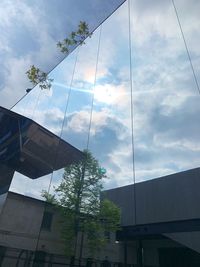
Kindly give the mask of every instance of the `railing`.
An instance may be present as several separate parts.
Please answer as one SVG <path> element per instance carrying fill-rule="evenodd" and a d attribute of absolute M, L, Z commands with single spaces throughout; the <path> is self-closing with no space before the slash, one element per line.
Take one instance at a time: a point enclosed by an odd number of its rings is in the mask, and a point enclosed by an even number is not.
<path fill-rule="evenodd" d="M 59 267 L 63 266 L 70 267 L 123 267 L 124 265 L 123 263 L 117 262 L 113 262 L 109 261 L 105 262 L 104 260 L 99 260 L 88 258 L 82 258 L 81 263 L 81 265 L 79 259 L 76 259 L 73 266 L 71 265 L 70 264 L 70 259 L 62 255 L 56 254 L 51 254 L 43 251 L 39 251 L 35 252 L 30 250 L 25 250 L 13 248 L 3 247 L 1 245 L 0 250 L 0 266 L 3 267 Z M 130 266 L 125 266 L 128 267 L 135 267 L 132 265 L 128 265 Z"/>

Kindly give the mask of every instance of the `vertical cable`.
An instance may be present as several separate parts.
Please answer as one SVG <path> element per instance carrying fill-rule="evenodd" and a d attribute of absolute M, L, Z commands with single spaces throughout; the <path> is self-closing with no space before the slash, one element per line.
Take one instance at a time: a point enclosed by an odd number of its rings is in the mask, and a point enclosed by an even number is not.
<path fill-rule="evenodd" d="M 128 0 L 128 13 L 129 31 L 129 65 L 130 81 L 131 99 L 131 137 L 132 155 L 132 172 L 133 176 L 134 200 L 134 209 L 135 225 L 137 222 L 137 218 L 136 220 L 137 214 L 136 201 L 136 188 L 135 181 L 136 183 L 135 165 L 135 151 L 134 125 L 134 120 L 133 122 L 134 117 L 133 100 L 133 89 L 132 70 L 132 49 L 131 30 L 131 10 L 130 1 L 132 0 Z"/>
<path fill-rule="evenodd" d="M 69 102 L 71 94 L 73 81 L 74 81 L 74 76 L 76 68 L 77 62 L 79 51 L 79 46 L 77 49 L 77 53 L 75 59 L 72 75 L 71 82 L 70 80 L 69 92 L 67 96 L 66 104 L 65 108 L 64 115 L 61 127 L 61 131 L 59 137 L 60 138 L 62 138 L 64 127 L 65 123 L 67 119 L 66 115 L 68 110 Z M 59 152 L 58 147 L 59 149 L 60 140 L 57 146 L 57 149 L 54 163 L 54 167 L 56 165 Z M 50 182 L 48 189 L 48 193 L 50 192 L 53 176 L 53 170 L 52 172 Z"/>
<path fill-rule="evenodd" d="M 33 108 L 31 119 L 34 119 L 35 112 L 38 106 L 40 97 L 41 95 L 41 91 L 43 90 L 39 89 L 39 92 L 37 97 L 36 102 Z"/>
<path fill-rule="evenodd" d="M 87 140 L 86 145 L 86 151 L 88 151 L 90 139 L 91 127 L 92 123 L 92 119 L 94 104 L 94 96 L 96 84 L 97 76 L 98 64 L 99 60 L 100 48 L 101 41 L 102 25 L 100 25 L 99 39 L 98 41 L 97 52 L 96 61 L 95 70 L 93 86 L 93 92 L 91 102 L 90 114 L 88 132 Z M 84 184 L 85 173 L 85 169 L 87 161 L 87 155 L 86 157 L 83 166 L 81 178 L 81 191 Z M 76 238 L 74 250 L 76 255 L 77 246 L 78 242 L 78 236 L 77 234 Z M 82 245 L 80 248 L 79 264 L 81 262 L 82 252 Z M 79 219 L 78 218 L 78 227 L 80 223 Z"/>
<path fill-rule="evenodd" d="M 185 47 L 187 54 L 190 64 L 191 68 L 194 78 L 195 83 L 198 91 L 200 95 L 200 89 L 198 81 L 196 75 L 192 61 L 188 47 L 185 37 L 181 24 L 178 13 L 177 9 L 175 5 L 174 0 L 172 0 L 172 2 L 176 16 L 180 30 L 182 37 Z"/>
<path fill-rule="evenodd" d="M 90 139 L 91 127 L 93 114 L 94 102 L 95 91 L 97 76 L 98 65 L 99 59 L 100 50 L 101 38 L 102 29 L 102 25 L 101 23 L 100 30 L 98 44 L 97 53 L 96 62 L 95 71 L 93 87 L 93 91 L 91 103 L 90 116 L 88 132 L 87 142 L 86 144 L 86 148 L 88 151 Z"/>
<path fill-rule="evenodd" d="M 30 97 L 29 97 L 24 105 L 24 106 L 23 110 L 21 114 L 24 116 L 26 116 L 26 111 L 28 107 L 30 104 L 30 99 L 31 101 Z"/>

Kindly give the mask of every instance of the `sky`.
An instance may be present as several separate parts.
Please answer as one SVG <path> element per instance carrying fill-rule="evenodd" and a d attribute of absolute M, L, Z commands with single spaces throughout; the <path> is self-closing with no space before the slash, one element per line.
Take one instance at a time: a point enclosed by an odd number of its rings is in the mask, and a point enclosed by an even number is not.
<path fill-rule="evenodd" d="M 63 39 L 70 33 L 76 29 L 80 21 L 87 21 L 91 31 L 92 31 L 116 8 L 125 0 L 89 0 L 85 1 L 77 0 L 76 1 L 70 0 L 51 0 L 51 2 L 44 0 L 2 0 L 0 3 L 0 28 L 1 32 L 0 45 L 0 54 L 1 64 L 0 77 L 1 81 L 0 88 L 0 105 L 10 108 L 24 93 L 26 88 L 31 86 L 24 74 L 30 66 L 34 64 L 46 72 L 48 72 L 56 66 L 65 56 L 57 49 L 56 44 Z"/>
<path fill-rule="evenodd" d="M 104 183 L 106 189 L 134 183 L 133 164 L 134 158 L 135 181 L 139 182 L 194 168 L 199 167 L 200 149 L 200 124 L 199 120 L 200 108 L 199 102 L 200 98 L 174 9 L 171 1 L 151 0 L 130 0 L 130 29 L 131 35 L 129 35 L 129 10 L 127 1 L 93 33 L 92 37 L 87 39 L 85 44 L 74 51 L 66 58 L 49 74 L 54 80 L 50 91 L 42 91 L 37 87 L 22 100 L 13 110 L 28 117 L 33 119 L 81 150 L 87 147 L 87 140 L 89 132 L 89 149 L 107 171 L 108 178 Z M 0 95 L 1 102 L 8 107 L 24 92 L 27 85 L 24 74 L 25 68 L 35 60 L 41 67 L 52 66 L 59 57 L 55 48 L 56 38 L 63 38 L 63 17 L 68 13 L 58 10 L 54 10 L 49 4 L 48 16 L 41 13 L 45 10 L 36 5 L 31 6 L 23 1 L 17 1 L 16 7 L 14 1 L 2 1 L 11 4 L 6 5 L 6 9 L 0 11 L 4 18 L 0 25 L 5 31 L 0 42 L 1 52 L 4 64 L 0 74 L 1 78 Z M 200 50 L 199 46 L 200 34 L 200 24 L 198 11 L 200 7 L 199 1 L 175 0 L 176 6 L 198 83 L 200 83 Z M 33 181 L 15 172 L 11 190 L 36 197 L 40 197 L 41 189 L 47 189 L 50 179 L 50 175 Z M 13 33 L 20 34 L 19 24 L 11 23 L 14 18 L 18 18 L 23 25 L 27 25 L 27 32 L 22 33 L 30 36 L 27 43 L 21 44 L 11 38 Z M 53 185 L 59 184 L 63 170 L 53 173 Z M 94 97 L 91 127 L 89 127 L 91 106 Z M 60 32 L 54 35 L 55 29 L 61 28 Z M 61 126 L 65 116 L 63 131 L 61 133 Z M 131 37 L 131 51 L 128 45 Z M 133 119 L 130 113 L 132 105 Z M 27 15 L 20 16 L 20 12 Z M 66 104 L 68 109 L 65 115 Z"/>

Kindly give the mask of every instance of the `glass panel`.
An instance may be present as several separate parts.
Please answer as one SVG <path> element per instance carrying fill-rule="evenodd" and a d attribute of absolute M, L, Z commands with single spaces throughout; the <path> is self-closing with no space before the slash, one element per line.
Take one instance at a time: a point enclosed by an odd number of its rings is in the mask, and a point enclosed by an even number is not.
<path fill-rule="evenodd" d="M 200 3 L 197 1 L 183 2 L 179 0 L 177 1 L 178 0 L 174 1 L 174 6 L 176 10 L 179 20 L 183 33 L 190 56 L 193 66 L 195 74 L 197 78 L 197 82 L 200 83 L 200 76 L 199 61 L 200 51 L 199 44 L 200 34 L 199 30 L 200 24 L 199 17 L 199 13 L 198 11 L 200 7 Z M 181 35 L 181 32 L 178 34 Z"/>
<path fill-rule="evenodd" d="M 163 3 L 156 1 L 151 1 L 151 7 L 144 1 L 137 2 L 133 0 L 132 5 L 132 15 L 133 71 L 133 78 L 135 121 L 135 148 L 136 174 L 137 182 L 200 166 L 199 165 L 199 157 L 200 153 L 199 146 L 199 106 L 198 93 L 178 23 L 172 3 L 170 1 Z M 191 50 L 191 54 L 195 56 L 195 61 L 199 61 L 199 50 L 195 44 L 195 35 L 197 24 L 192 22 L 197 18 L 192 16 L 194 12 L 196 15 L 196 5 L 187 4 L 180 1 L 176 1 L 181 13 L 180 5 L 182 8 L 182 21 L 185 21 L 183 29 L 186 29 L 186 33 L 192 43 L 194 38 L 195 51 L 189 42 L 188 44 Z M 192 11 L 188 12 L 188 5 Z M 184 20 L 187 12 L 187 21 Z"/>
<path fill-rule="evenodd" d="M 106 173 L 109 178 L 105 182 L 105 188 L 111 188 L 128 184 L 133 183 L 132 166 L 131 126 L 130 107 L 130 80 L 129 65 L 130 59 L 129 54 L 128 31 L 128 2 L 127 2 L 119 9 L 103 24 L 102 31 L 96 83 L 94 91 L 94 108 L 92 118 L 92 123 L 91 127 L 89 148 L 97 159 L 99 160 L 102 166 L 106 169 Z M 114 28 L 118 30 L 113 30 Z"/>
<path fill-rule="evenodd" d="M 92 99 L 92 92 L 94 80 L 96 61 L 97 47 L 99 35 L 99 29 L 93 34 L 92 38 L 87 40 L 85 45 L 79 48 L 79 50 L 77 53 L 77 59 L 73 75 L 69 79 L 69 89 L 68 98 L 65 104 L 66 111 L 65 118 L 63 122 L 61 135 L 63 139 L 70 143 L 72 145 L 81 150 L 85 149 L 87 144 L 89 124 L 91 103 Z M 53 172 L 53 177 L 50 190 L 53 192 L 53 186 L 56 185 L 57 186 L 61 181 L 64 169 Z M 65 68 L 60 68 L 60 72 L 61 74 L 66 72 Z M 63 81 L 63 85 L 65 85 L 67 81 Z M 67 57 L 66 61 L 69 59 Z"/>
<path fill-rule="evenodd" d="M 109 178 L 105 183 L 105 187 L 110 188 L 134 183 L 134 176 L 132 166 L 133 156 L 132 152 L 131 105 L 130 71 L 129 67 L 130 59 L 128 21 L 128 2 L 121 7 L 103 24 L 95 88 L 93 87 L 95 74 L 99 29 L 93 34 L 92 38 L 87 40 L 86 45 L 81 47 L 79 52 L 75 51 L 53 70 L 51 76 L 54 80 L 52 89 L 48 91 L 33 90 L 14 110 L 34 119 L 55 133 L 60 134 L 66 106 L 69 97 L 67 112 L 63 127 L 63 138 L 79 149 L 84 149 L 87 144 L 91 103 L 94 89 L 94 105 L 90 135 L 89 148 L 105 169 Z M 198 124 L 198 114 L 199 109 L 196 86 L 174 9 L 172 5 L 160 5 L 157 1 L 152 2 L 152 8 L 133 1 L 131 7 L 132 66 L 133 91 L 134 157 L 137 182 L 154 178 L 198 166 L 199 150 L 198 141 L 199 137 Z M 192 36 L 196 29 L 192 23 L 186 30 L 186 37 L 194 64 L 194 68 L 198 78 L 197 64 L 198 58 L 198 47 L 192 43 Z M 185 8 L 177 1 L 177 8 L 182 22 Z M 76 56 L 77 60 L 73 80 L 71 84 Z M 186 20 L 190 20 L 189 13 Z M 183 29 L 187 26 L 183 24 Z"/>
<path fill-rule="evenodd" d="M 188 244 L 184 235 L 185 228 L 194 231 L 194 241 L 199 230 L 198 207 L 194 206 L 198 201 L 198 182 L 199 168 L 162 179 L 152 179 L 199 166 L 200 147 L 199 110 L 200 112 L 198 85 L 199 79 L 199 49 L 197 37 L 199 37 L 198 4 L 192 5 L 179 0 L 175 1 L 194 71 L 191 66 L 172 2 L 155 1 L 132 1 L 131 2 L 131 51 L 129 45 L 129 29 L 128 0 L 109 18 L 102 24 L 102 32 L 99 27 L 91 38 L 86 39 L 86 44 L 74 51 L 59 65 L 49 74 L 54 80 L 51 90 L 45 91 L 36 88 L 13 109 L 38 122 L 80 150 L 88 148 L 99 162 L 109 179 L 105 180 L 105 189 L 120 187 L 110 191 L 110 198 L 122 207 L 122 224 L 128 226 L 124 231 L 124 236 L 134 240 L 128 240 L 123 248 L 128 257 L 136 255 L 130 264 L 139 259 L 146 265 L 158 265 L 159 263 L 146 262 L 148 257 L 141 259 L 146 252 L 145 243 L 137 236 L 160 237 L 164 233 L 169 239 L 159 239 L 159 242 L 147 242 L 146 246 L 157 252 L 153 256 L 158 258 L 159 246 L 178 246 L 173 240 L 182 243 L 183 247 Z M 14 191 L 37 198 L 41 198 L 41 191 L 45 189 L 53 192 L 55 186 L 59 185 L 63 174 L 63 169 L 35 180 L 30 180 L 16 172 L 11 187 Z M 37 244 L 38 250 L 46 248 L 40 235 Z M 196 187 L 190 191 L 191 176 Z M 133 103 L 131 103 L 131 89 L 133 89 Z M 100 46 L 98 52 L 99 38 L 101 33 Z M 103 11 L 99 8 L 98 12 L 102 15 Z M 95 105 L 91 113 L 91 104 Z M 175 180 L 179 186 L 174 187 Z M 198 250 L 194 243 L 192 248 Z M 134 140 L 134 150 L 131 144 Z"/>
<path fill-rule="evenodd" d="M 18 99 L 24 95 L 26 88 L 31 86 L 26 77 L 25 73 L 33 64 L 46 72 L 50 72 L 53 68 L 65 58 L 65 55 L 59 52 L 57 48 L 57 43 L 63 40 L 73 31 L 77 31 L 78 25 L 80 21 L 86 21 L 89 27 L 91 33 L 118 7 L 125 1 L 123 0 L 86 0 L 88 1 L 76 0 L 44 1 L 37 0 L 33 1 L 23 0 L 18 3 L 14 0 L 10 0 L 8 5 L 7 0 L 2 0 L 0 4 L 0 10 L 1 16 L 0 29 L 2 36 L 0 45 L 1 49 L 0 53 L 1 63 L 0 77 L 1 81 L 0 90 L 0 105 L 9 108 L 16 103 Z M 75 46 L 69 47 L 69 53 L 73 50 Z"/>

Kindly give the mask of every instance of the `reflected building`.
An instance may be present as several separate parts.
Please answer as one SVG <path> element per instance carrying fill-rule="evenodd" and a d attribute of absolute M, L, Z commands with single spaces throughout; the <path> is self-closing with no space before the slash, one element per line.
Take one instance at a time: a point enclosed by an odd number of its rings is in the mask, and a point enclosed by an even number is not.
<path fill-rule="evenodd" d="M 49 204 L 43 201 L 19 194 L 13 192 L 9 192 L 0 219 L 0 266 L 4 267 L 19 266 L 38 266 L 43 267 L 50 266 L 54 267 L 59 266 L 69 266 L 70 258 L 65 257 L 65 245 L 61 235 L 61 230 L 62 230 L 60 214 L 56 208 Z M 91 266 L 102 266 L 102 263 L 106 255 L 111 262 L 117 266 L 123 261 L 123 249 L 120 251 L 121 244 L 115 243 L 115 234 L 111 233 L 112 234 L 105 233 L 109 239 L 107 246 L 99 253 L 91 259 L 91 255 L 87 246 L 87 236 L 84 236 L 84 244 L 81 243 L 83 233 L 79 233 L 78 238 L 78 244 L 76 249 L 75 266 L 86 266 L 90 258 Z M 83 254 L 80 260 L 80 252 Z"/>
<path fill-rule="evenodd" d="M 138 195 L 133 200 L 134 185 L 127 186 L 105 191 L 105 195 L 119 206 L 122 212 L 121 221 L 121 230 L 114 234 L 110 232 L 108 245 L 102 251 L 98 251 L 90 261 L 92 267 L 101 267 L 106 255 L 109 260 L 112 267 L 126 266 L 131 267 L 198 267 L 200 262 L 200 245 L 199 241 L 200 235 L 200 210 L 199 206 L 200 198 L 199 192 L 200 182 L 200 169 L 199 168 L 179 173 L 136 184 Z M 15 266 L 16 262 L 20 266 L 68 266 L 69 260 L 64 253 L 64 245 L 60 233 L 61 228 L 60 221 L 60 216 L 53 206 L 37 199 L 15 193 L 9 192 L 0 220 L 0 258 L 2 267 Z M 87 266 L 87 262 L 90 256 L 87 246 L 87 237 L 85 236 L 81 247 L 81 241 L 82 233 L 79 234 L 75 265 Z M 80 250 L 83 252 L 80 260 Z M 38 250 L 35 252 L 36 242 Z M 40 239 L 37 238 L 40 231 Z M 152 191 L 152 187 L 157 189 Z"/>
<path fill-rule="evenodd" d="M 83 153 L 40 125 L 29 119 L 21 115 L 6 109 L 0 106 L 0 192 L 1 210 L 2 208 L 7 194 L 15 171 L 16 171 L 32 179 L 36 179 L 40 177 L 51 173 L 68 165 L 79 161 L 83 159 Z"/>

